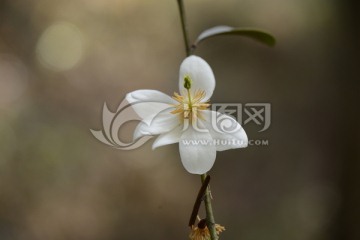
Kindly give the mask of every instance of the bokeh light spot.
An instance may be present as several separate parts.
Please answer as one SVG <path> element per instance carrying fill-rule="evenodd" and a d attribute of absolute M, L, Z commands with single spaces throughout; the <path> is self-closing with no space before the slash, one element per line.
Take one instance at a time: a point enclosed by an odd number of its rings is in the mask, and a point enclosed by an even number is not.
<path fill-rule="evenodd" d="M 51 25 L 45 30 L 38 41 L 36 50 L 37 56 L 42 64 L 46 67 L 52 70 L 57 71 L 64 71 L 69 70 L 75 66 L 82 59 L 84 45 L 83 36 L 79 29 L 74 25 L 70 23 L 66 22 L 59 22 Z"/>
<path fill-rule="evenodd" d="M 14 56 L 10 55 L 0 55 L 0 107 L 7 107 L 11 103 L 20 97 L 23 93 L 27 86 L 27 81 L 28 77 L 27 70 L 25 66 L 19 59 Z"/>

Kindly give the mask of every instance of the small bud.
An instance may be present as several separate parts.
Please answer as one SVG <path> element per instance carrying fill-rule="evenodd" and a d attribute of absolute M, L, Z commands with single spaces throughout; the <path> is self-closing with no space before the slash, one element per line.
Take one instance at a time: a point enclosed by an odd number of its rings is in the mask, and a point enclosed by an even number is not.
<path fill-rule="evenodd" d="M 198 224 L 199 225 L 197 225 L 199 229 L 205 229 L 206 226 L 207 228 L 206 219 L 201 219 Z"/>
<path fill-rule="evenodd" d="M 188 90 L 191 88 L 192 81 L 190 77 L 189 76 L 185 76 L 184 79 L 184 88 Z"/>

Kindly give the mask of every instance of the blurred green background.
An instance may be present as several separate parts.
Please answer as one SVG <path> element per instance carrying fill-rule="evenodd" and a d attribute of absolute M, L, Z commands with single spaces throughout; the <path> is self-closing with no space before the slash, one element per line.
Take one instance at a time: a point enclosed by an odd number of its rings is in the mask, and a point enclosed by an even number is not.
<path fill-rule="evenodd" d="M 32 240 L 163 239 L 187 239 L 189 231 L 187 224 L 200 183 L 199 176 L 189 174 L 183 169 L 176 145 L 151 150 L 151 141 L 136 150 L 122 151 L 111 148 L 97 141 L 88 129 L 100 129 L 103 102 L 107 102 L 111 110 L 115 111 L 125 94 L 136 89 L 157 89 L 171 95 L 177 89 L 178 68 L 185 55 L 176 0 L 60 0 L 56 1 L 36 0 L 0 0 L 0 240 Z M 220 152 L 214 167 L 211 171 L 213 202 L 216 220 L 227 228 L 220 239 L 265 240 L 303 240 L 360 239 L 359 114 L 359 2 L 347 0 L 223 0 L 185 1 L 190 36 L 193 40 L 202 30 L 217 25 L 252 27 L 268 30 L 277 37 L 278 43 L 275 48 L 268 48 L 250 40 L 231 36 L 219 37 L 204 42 L 196 52 L 212 66 L 218 84 L 211 102 L 230 103 L 268 102 L 272 104 L 272 120 L 270 128 L 260 134 L 255 126 L 244 127 L 250 139 L 268 139 L 269 146 L 251 146 L 245 149 Z M 120 135 L 130 141 L 133 127 L 130 123 Z"/>

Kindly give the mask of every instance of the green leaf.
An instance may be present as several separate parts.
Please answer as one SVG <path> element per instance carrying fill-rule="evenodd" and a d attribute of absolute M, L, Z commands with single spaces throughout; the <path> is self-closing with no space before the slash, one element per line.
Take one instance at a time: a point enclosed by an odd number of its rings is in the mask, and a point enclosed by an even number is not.
<path fill-rule="evenodd" d="M 194 47 L 195 47 L 201 42 L 206 39 L 211 38 L 216 36 L 227 35 L 236 35 L 251 38 L 264 44 L 270 46 L 274 46 L 276 42 L 275 38 L 270 34 L 260 30 L 245 28 L 236 28 L 228 26 L 217 26 L 212 28 L 211 28 L 204 31 L 199 35 L 195 43 L 194 42 Z"/>

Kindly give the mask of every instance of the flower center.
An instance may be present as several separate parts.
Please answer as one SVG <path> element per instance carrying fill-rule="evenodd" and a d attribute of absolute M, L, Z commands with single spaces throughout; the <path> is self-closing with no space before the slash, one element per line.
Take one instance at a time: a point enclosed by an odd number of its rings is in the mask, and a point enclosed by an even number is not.
<path fill-rule="evenodd" d="M 203 101 L 206 95 L 205 91 L 201 90 L 196 90 L 193 95 L 192 95 L 190 91 L 191 85 L 191 81 L 190 77 L 186 76 L 184 79 L 184 87 L 186 88 L 186 92 L 185 90 L 182 95 L 179 94 L 175 92 L 173 98 L 174 99 L 178 102 L 175 106 L 175 110 L 174 110 L 170 113 L 175 114 L 179 114 L 183 122 L 186 119 L 190 120 L 191 124 L 192 123 L 198 118 L 203 119 L 201 115 L 201 110 L 206 110 L 210 105 L 208 101 Z"/>

